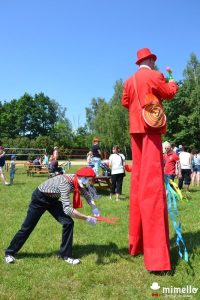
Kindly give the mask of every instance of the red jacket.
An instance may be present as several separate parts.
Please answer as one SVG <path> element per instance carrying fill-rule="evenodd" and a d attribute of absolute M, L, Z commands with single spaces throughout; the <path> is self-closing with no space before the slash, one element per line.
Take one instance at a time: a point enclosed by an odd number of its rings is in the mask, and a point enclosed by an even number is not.
<path fill-rule="evenodd" d="M 133 77 L 135 76 L 138 95 L 142 106 L 145 104 L 144 101 L 146 94 L 154 94 L 158 98 L 161 104 L 163 99 L 172 99 L 175 95 L 178 89 L 177 83 L 173 82 L 167 83 L 162 73 L 145 67 L 141 67 L 140 69 L 127 80 L 125 82 L 123 91 L 122 104 L 125 107 L 129 110 L 129 133 L 142 133 L 146 132 L 151 133 L 153 132 L 162 134 L 166 132 L 166 127 L 159 129 L 148 129 L 144 127 L 144 123 L 141 112 L 141 108 L 138 101 L 135 91 L 133 81 Z"/>

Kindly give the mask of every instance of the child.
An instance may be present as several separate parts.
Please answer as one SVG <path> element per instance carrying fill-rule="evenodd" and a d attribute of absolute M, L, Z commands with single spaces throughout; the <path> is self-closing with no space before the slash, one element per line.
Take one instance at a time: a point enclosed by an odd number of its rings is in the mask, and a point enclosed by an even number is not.
<path fill-rule="evenodd" d="M 93 168 L 94 166 L 93 159 L 93 155 L 92 151 L 89 151 L 87 154 L 87 166 Z"/>
<path fill-rule="evenodd" d="M 68 159 L 66 164 L 67 166 L 68 171 L 71 167 L 71 163 L 70 159 Z"/>
<path fill-rule="evenodd" d="M 10 184 L 13 184 L 14 176 L 15 176 L 15 172 L 16 168 L 15 167 L 15 162 L 16 156 L 14 155 L 11 156 L 10 169 Z"/>
<path fill-rule="evenodd" d="M 43 159 L 42 163 L 44 166 L 48 166 L 49 162 L 48 156 L 47 153 L 45 153 Z"/>

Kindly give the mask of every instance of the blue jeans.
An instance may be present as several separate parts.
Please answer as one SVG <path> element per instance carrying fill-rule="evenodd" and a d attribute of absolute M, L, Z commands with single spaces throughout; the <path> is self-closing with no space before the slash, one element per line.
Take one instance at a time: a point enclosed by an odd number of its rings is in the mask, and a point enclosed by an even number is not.
<path fill-rule="evenodd" d="M 97 157 L 93 157 L 92 162 L 94 165 L 93 171 L 94 170 L 96 174 L 96 176 L 99 176 L 99 171 L 101 159 Z"/>
<path fill-rule="evenodd" d="M 15 170 L 12 170 L 11 168 L 10 173 L 10 179 L 13 180 L 15 175 Z"/>

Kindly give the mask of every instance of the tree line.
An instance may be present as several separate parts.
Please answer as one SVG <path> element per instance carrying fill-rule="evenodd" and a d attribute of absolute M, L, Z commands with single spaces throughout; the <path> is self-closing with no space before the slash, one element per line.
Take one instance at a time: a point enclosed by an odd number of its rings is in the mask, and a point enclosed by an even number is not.
<path fill-rule="evenodd" d="M 118 80 L 115 82 L 113 95 L 108 102 L 103 98 L 92 98 L 89 107 L 85 107 L 86 113 L 86 124 L 74 131 L 70 122 L 66 117 L 66 108 L 61 107 L 58 102 L 41 93 L 32 96 L 26 93 L 18 99 L 14 99 L 9 102 L 5 101 L 0 101 L 0 143 L 7 147 L 46 148 L 49 153 L 55 145 L 62 149 L 69 148 L 91 148 L 92 138 L 96 136 L 100 137 L 102 149 L 106 151 L 110 152 L 114 144 L 120 145 L 122 151 L 130 158 L 130 145 L 128 117 L 128 113 L 126 109 L 122 107 L 121 102 L 123 87 L 123 80 Z M 175 143 L 176 145 L 183 144 L 200 150 L 200 63 L 193 52 L 183 72 L 184 79 L 178 82 L 179 90 L 173 101 L 164 101 L 164 106 L 168 121 L 167 135 L 163 136 L 163 141 L 167 140 Z"/>

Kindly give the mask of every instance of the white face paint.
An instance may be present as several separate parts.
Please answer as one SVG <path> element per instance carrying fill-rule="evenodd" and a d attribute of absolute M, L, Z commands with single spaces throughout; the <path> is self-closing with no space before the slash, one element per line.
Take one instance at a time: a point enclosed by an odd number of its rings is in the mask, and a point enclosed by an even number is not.
<path fill-rule="evenodd" d="M 89 178 L 87 177 L 78 177 L 78 181 L 79 185 L 81 188 L 88 187 L 90 183 L 89 180 Z"/>

